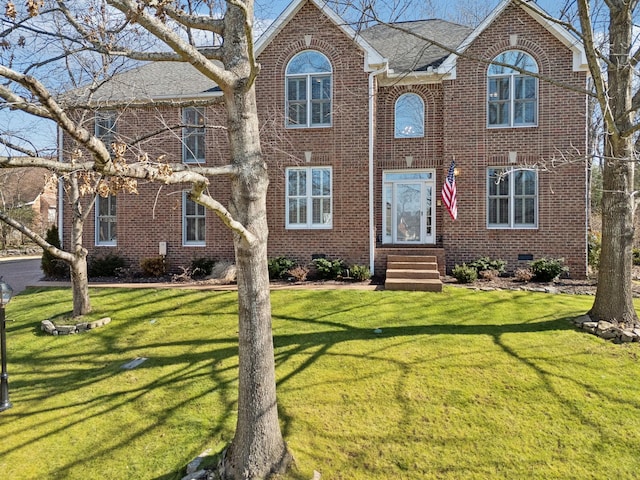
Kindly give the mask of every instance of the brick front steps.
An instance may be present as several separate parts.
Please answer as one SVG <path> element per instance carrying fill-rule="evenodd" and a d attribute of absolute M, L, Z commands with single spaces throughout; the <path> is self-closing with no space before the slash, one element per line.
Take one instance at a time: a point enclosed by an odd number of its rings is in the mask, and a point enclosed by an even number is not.
<path fill-rule="evenodd" d="M 417 291 L 442 292 L 442 283 L 438 269 L 437 260 L 435 256 L 418 255 L 389 255 L 387 259 L 387 265 L 385 287 L 386 290 L 400 290 Z"/>

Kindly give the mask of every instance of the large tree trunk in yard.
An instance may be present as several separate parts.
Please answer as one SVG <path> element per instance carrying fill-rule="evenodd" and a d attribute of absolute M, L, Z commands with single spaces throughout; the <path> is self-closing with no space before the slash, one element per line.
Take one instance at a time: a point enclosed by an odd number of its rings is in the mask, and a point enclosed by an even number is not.
<path fill-rule="evenodd" d="M 634 210 L 633 181 L 634 165 L 632 161 L 633 155 L 633 142 L 631 138 L 623 138 L 616 142 L 611 139 L 606 143 L 607 158 L 603 173 L 602 219 L 602 246 L 596 296 L 590 315 L 595 320 L 605 320 L 615 324 L 629 326 L 638 325 L 638 317 L 634 308 L 632 290 L 632 253 L 634 234 Z"/>
<path fill-rule="evenodd" d="M 592 55 L 590 67 L 599 89 L 599 98 L 606 130 L 602 204 L 602 241 L 597 292 L 590 316 L 595 320 L 606 320 L 618 326 L 638 326 L 638 317 L 633 306 L 632 285 L 632 249 L 634 234 L 634 215 L 636 198 L 634 192 L 634 164 L 636 157 L 634 149 L 633 127 L 636 115 L 633 109 L 634 71 L 630 61 L 633 33 L 632 11 L 629 7 L 629 3 L 622 0 L 611 0 L 608 4 L 610 17 L 609 28 L 609 53 L 606 83 L 597 77 L 599 71 Z M 586 30 L 586 8 L 580 4 L 582 25 Z"/>
<path fill-rule="evenodd" d="M 235 435 L 221 466 L 221 477 L 235 480 L 264 479 L 272 473 L 284 471 L 291 459 L 281 433 L 277 408 L 274 349 L 272 335 L 270 293 L 267 260 L 267 247 L 268 229 L 266 213 L 266 198 L 268 183 L 267 167 L 261 151 L 254 83 L 246 71 L 250 64 L 246 56 L 244 31 L 236 26 L 243 25 L 243 14 L 230 4 L 225 18 L 228 27 L 226 41 L 235 44 L 225 64 L 226 68 L 236 72 L 238 81 L 232 88 L 224 90 L 228 116 L 228 131 L 232 162 L 238 173 L 232 178 L 230 212 L 250 232 L 251 238 L 234 233 L 234 247 L 236 256 L 239 311 L 239 375 L 238 416 Z M 236 28 L 237 36 L 233 34 L 231 24 Z"/>
<path fill-rule="evenodd" d="M 268 183 L 267 169 L 260 150 L 257 116 L 247 114 L 256 111 L 254 88 L 244 92 L 237 92 L 227 97 L 227 102 L 233 103 L 229 117 L 229 132 L 233 158 L 240 172 L 232 181 L 231 213 L 256 237 L 251 243 L 239 235 L 233 234 L 238 276 L 239 326 L 239 381 L 238 416 L 235 436 L 225 458 L 224 476 L 231 479 L 264 479 L 271 473 L 284 470 L 289 462 L 289 455 L 281 433 L 278 417 L 276 395 L 275 364 L 271 323 L 271 312 L 267 256 L 268 229 L 266 215 L 266 195 Z"/>

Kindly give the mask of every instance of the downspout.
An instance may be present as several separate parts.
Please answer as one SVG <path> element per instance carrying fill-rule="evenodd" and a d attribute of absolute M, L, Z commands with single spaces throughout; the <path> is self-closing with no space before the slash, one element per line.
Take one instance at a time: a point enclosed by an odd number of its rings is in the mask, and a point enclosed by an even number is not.
<path fill-rule="evenodd" d="M 62 177 L 59 177 L 58 180 L 57 219 L 58 227 L 58 231 L 61 248 L 64 249 L 64 236 L 63 231 L 64 223 L 63 219 L 64 213 L 64 194 L 63 196 L 64 189 L 63 187 L 64 181 Z M 62 163 L 64 158 L 63 151 L 63 131 L 61 127 L 58 127 L 58 139 L 57 143 L 58 147 L 58 161 Z"/>
<path fill-rule="evenodd" d="M 387 70 L 387 66 L 369 73 L 368 82 L 369 112 L 369 174 L 369 239 L 370 261 L 370 270 L 372 277 L 375 273 L 375 253 L 376 243 L 375 232 L 374 195 L 374 157 L 375 135 L 374 129 L 375 125 L 374 113 L 375 111 L 375 99 L 374 78 Z"/>

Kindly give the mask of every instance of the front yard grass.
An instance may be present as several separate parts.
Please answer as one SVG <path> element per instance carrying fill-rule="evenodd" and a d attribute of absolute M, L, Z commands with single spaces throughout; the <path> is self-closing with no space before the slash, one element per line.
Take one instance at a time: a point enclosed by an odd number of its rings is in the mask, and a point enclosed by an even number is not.
<path fill-rule="evenodd" d="M 280 415 L 283 432 L 298 466 L 286 479 L 310 479 L 316 469 L 324 479 L 396 479 L 633 478 L 640 470 L 640 375 L 639 344 L 614 345 L 574 329 L 568 320 L 589 310 L 593 297 L 514 292 L 481 292 L 449 287 L 442 294 L 346 290 L 321 291 L 281 290 L 272 294 Z M 0 479 L 144 479 L 165 480 L 182 478 L 185 465 L 204 450 L 211 449 L 210 463 L 231 439 L 235 428 L 237 379 L 237 312 L 235 292 L 145 289 L 91 289 L 95 315 L 112 317 L 110 325 L 81 335 L 52 337 L 39 331 L 40 321 L 69 311 L 72 297 L 67 289 L 30 290 L 14 298 L 7 309 L 8 365 L 12 408 L 0 414 Z M 140 356 L 149 359 L 131 371 L 120 366 Z"/>

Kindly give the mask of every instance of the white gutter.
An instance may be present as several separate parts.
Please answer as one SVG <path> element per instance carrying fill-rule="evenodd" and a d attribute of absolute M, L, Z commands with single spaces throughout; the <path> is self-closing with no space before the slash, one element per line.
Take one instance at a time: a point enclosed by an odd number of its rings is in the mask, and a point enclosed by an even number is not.
<path fill-rule="evenodd" d="M 376 242 L 375 235 L 374 192 L 374 146 L 375 141 L 374 128 L 375 124 L 374 119 L 375 104 L 374 77 L 386 71 L 387 66 L 369 73 L 368 82 L 369 108 L 369 186 L 369 238 L 370 260 L 370 272 L 372 276 L 374 275 L 375 253 Z"/>
<path fill-rule="evenodd" d="M 64 189 L 63 187 L 64 181 L 62 177 L 58 177 L 58 202 L 57 211 L 58 231 L 61 248 L 64 249 L 64 240 L 63 230 L 64 224 L 63 220 L 64 208 L 64 197 L 63 193 Z M 61 127 L 58 127 L 58 161 L 62 163 L 63 161 L 63 131 Z"/>

